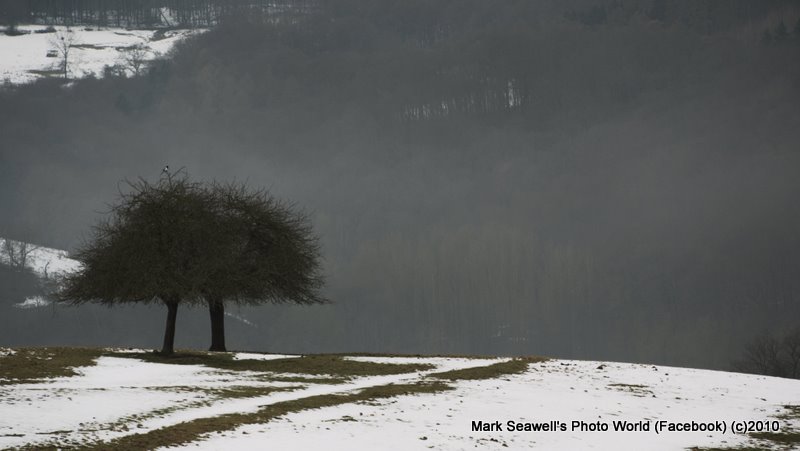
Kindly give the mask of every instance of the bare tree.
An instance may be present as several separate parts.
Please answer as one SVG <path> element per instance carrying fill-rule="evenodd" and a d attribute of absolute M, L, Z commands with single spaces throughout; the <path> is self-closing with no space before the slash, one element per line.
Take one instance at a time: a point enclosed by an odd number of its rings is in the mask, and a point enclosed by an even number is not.
<path fill-rule="evenodd" d="M 800 378 L 800 327 L 784 337 L 783 341 L 784 365 L 786 376 L 792 378 L 796 379 Z"/>
<path fill-rule="evenodd" d="M 26 242 L 16 241 L 8 239 L 2 239 L 2 245 L 0 249 L 5 260 L 7 260 L 9 266 L 20 269 L 25 268 L 27 265 L 30 254 L 39 248 Z"/>
<path fill-rule="evenodd" d="M 59 67 L 65 80 L 68 78 L 71 50 L 77 43 L 75 35 L 68 27 L 66 30 L 60 30 L 56 32 L 54 36 L 49 39 L 49 43 L 58 54 L 59 59 Z"/>
<path fill-rule="evenodd" d="M 800 378 L 800 327 L 779 338 L 771 335 L 765 335 L 758 338 L 745 347 L 743 354 L 740 360 L 733 362 L 733 369 L 742 372 L 790 378 Z"/>
<path fill-rule="evenodd" d="M 743 358 L 734 363 L 734 368 L 739 371 L 750 373 L 778 376 L 782 374 L 780 358 L 780 342 L 771 336 L 761 336 L 745 347 Z"/>
<path fill-rule="evenodd" d="M 141 74 L 151 56 L 153 56 L 153 51 L 143 44 L 140 43 L 126 49 L 121 57 L 123 67 L 132 73 L 132 75 L 137 76 Z"/>

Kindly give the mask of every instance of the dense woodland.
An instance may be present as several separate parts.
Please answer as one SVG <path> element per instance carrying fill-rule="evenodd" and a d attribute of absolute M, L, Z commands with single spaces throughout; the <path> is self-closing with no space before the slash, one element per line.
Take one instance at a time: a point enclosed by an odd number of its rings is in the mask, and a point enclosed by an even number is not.
<path fill-rule="evenodd" d="M 7 23 L 15 22 L 53 24 L 109 26 L 143 28 L 180 27 L 210 27 L 218 24 L 222 18 L 237 14 L 249 14 L 273 21 L 279 18 L 286 20 L 296 15 L 305 14 L 316 8 L 315 3 L 310 0 L 269 1 L 265 0 L 61 0 L 6 0 L 4 6 L 0 6 L 0 21 Z"/>
<path fill-rule="evenodd" d="M 151 26 L 161 8 L 172 8 L 167 17 L 197 17 L 193 11 L 213 10 L 206 19 L 180 19 L 182 27 L 215 25 L 133 79 L 114 75 L 77 81 L 43 80 L 27 86 L 5 86 L 0 92 L 0 235 L 71 250 L 115 194 L 120 178 L 157 177 L 162 165 L 184 166 L 196 178 L 246 181 L 306 207 L 322 240 L 330 305 L 310 307 L 261 307 L 233 312 L 251 324 L 229 317 L 228 347 L 296 352 L 361 351 L 420 353 L 546 354 L 563 357 L 624 360 L 725 368 L 750 339 L 767 331 L 788 330 L 800 322 L 800 58 L 800 7 L 793 1 L 716 1 L 328 0 L 247 5 L 221 14 L 222 1 L 56 2 L 30 0 L 23 16 L 35 22 L 110 23 L 114 21 Z M 157 308 L 12 310 L 6 294 L 0 300 L 0 340 L 4 343 L 156 345 L 163 316 Z M 203 310 L 179 318 L 178 346 L 205 346 L 207 321 Z M 273 12 L 292 9 L 291 20 L 276 20 Z"/>
<path fill-rule="evenodd" d="M 416 0 L 409 1 L 387 0 L 369 3 L 354 0 L 5 0 L 0 7 L 0 24 L 31 23 L 110 26 L 126 26 L 139 28 L 160 27 L 209 27 L 233 17 L 245 14 L 252 20 L 267 22 L 297 22 L 308 16 L 328 16 L 332 12 L 358 11 L 360 15 L 391 22 L 397 31 L 407 34 L 423 34 L 426 41 L 449 33 L 454 26 L 472 26 L 474 22 L 461 20 L 466 15 L 475 20 L 485 13 L 491 14 L 512 5 L 517 11 L 530 13 L 518 19 L 539 21 L 552 19 L 554 13 L 585 25 L 594 26 L 628 21 L 635 16 L 643 16 L 667 25 L 680 24 L 703 33 L 712 33 L 729 30 L 745 24 L 752 24 L 793 2 L 785 0 L 570 0 L 558 2 L 547 0 L 531 2 L 492 0 L 463 2 Z"/>

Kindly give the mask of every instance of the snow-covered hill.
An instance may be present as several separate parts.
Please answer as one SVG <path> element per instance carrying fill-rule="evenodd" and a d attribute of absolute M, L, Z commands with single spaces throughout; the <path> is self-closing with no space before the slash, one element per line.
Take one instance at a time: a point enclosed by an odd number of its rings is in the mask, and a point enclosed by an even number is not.
<path fill-rule="evenodd" d="M 10 265 L 19 264 L 23 264 L 30 269 L 36 274 L 42 277 L 52 277 L 75 271 L 80 268 L 80 263 L 70 258 L 67 251 L 40 246 L 33 244 L 4 238 L 0 238 L 0 264 Z"/>
<path fill-rule="evenodd" d="M 433 377 L 435 372 L 484 367 L 509 360 L 430 357 L 351 357 L 344 360 L 398 364 L 430 364 L 432 368 L 395 374 L 354 376 L 335 382 L 320 374 L 258 372 L 149 362 L 116 354 L 97 357 L 95 365 L 77 369 L 77 375 L 24 383 L 0 379 L 0 448 L 54 444 L 95 444 L 101 448 L 133 443 L 215 450 L 280 449 L 372 450 L 457 449 L 547 449 L 674 450 L 695 447 L 790 449 L 792 433 L 800 428 L 800 381 L 723 372 L 624 363 L 554 360 L 532 363 L 520 372 L 481 379 Z M 380 389 L 395 386 L 411 387 L 444 381 L 449 390 L 370 397 Z M 776 435 L 755 436 L 731 432 L 740 425 L 779 429 Z M 303 357 L 238 354 L 236 359 L 282 359 L 285 368 Z M 234 388 L 247 396 L 221 396 L 222 390 Z M 636 430 L 614 430 L 623 424 Z M 0 353 L 14 355 L 14 349 Z"/>
<path fill-rule="evenodd" d="M 10 36 L 0 32 L 0 84 L 5 83 L 17 84 L 30 82 L 44 76 L 55 76 L 61 62 L 56 41 L 60 36 L 69 36 L 73 43 L 68 57 L 70 78 L 81 78 L 91 75 L 102 77 L 105 66 L 130 66 L 126 62 L 127 55 L 137 46 L 141 49 L 138 56 L 147 61 L 166 54 L 178 41 L 205 30 L 130 30 L 119 28 L 76 27 L 70 28 L 59 26 L 49 28 L 41 25 L 27 25 L 18 27 L 22 35 Z"/>
<path fill-rule="evenodd" d="M 65 250 L 49 248 L 28 243 L 4 238 L 0 238 L 0 265 L 15 266 L 23 266 L 29 269 L 44 282 L 57 280 L 59 276 L 78 270 L 81 266 L 79 262 L 70 258 Z M 50 302 L 40 296 L 31 296 L 24 299 L 12 300 L 16 307 L 24 309 L 47 306 Z"/>

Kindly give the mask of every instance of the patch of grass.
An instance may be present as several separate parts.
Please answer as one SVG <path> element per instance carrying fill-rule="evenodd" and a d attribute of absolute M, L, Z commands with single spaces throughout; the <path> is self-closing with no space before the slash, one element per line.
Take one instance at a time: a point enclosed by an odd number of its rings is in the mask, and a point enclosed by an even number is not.
<path fill-rule="evenodd" d="M 418 364 L 414 363 L 404 364 L 365 362 L 345 359 L 339 356 L 323 355 L 308 355 L 303 357 L 262 361 L 269 371 L 280 373 L 327 374 L 335 376 L 370 376 L 400 374 L 427 370 L 435 368 L 430 364 Z"/>
<path fill-rule="evenodd" d="M 266 396 L 277 391 L 286 391 L 286 388 L 265 387 L 245 386 L 236 386 L 227 388 L 206 389 L 205 391 L 220 399 L 236 399 Z"/>
<path fill-rule="evenodd" d="M 344 359 L 337 355 L 308 355 L 300 357 L 266 360 L 243 359 L 239 360 L 233 359 L 233 354 L 189 352 L 182 352 L 169 356 L 165 356 L 154 353 L 111 353 L 114 357 L 135 358 L 155 363 L 199 365 L 220 369 L 236 371 L 244 371 L 328 375 L 344 377 L 400 374 L 430 369 L 434 366 L 427 364 L 400 364 L 363 362 Z"/>
<path fill-rule="evenodd" d="M 50 348 L 17 348 L 15 353 L 0 357 L 0 385 L 37 382 L 49 378 L 76 375 L 75 368 L 95 365 L 95 358 L 102 356 L 102 351 L 97 349 L 83 348 L 52 347 Z"/>
<path fill-rule="evenodd" d="M 700 447 L 693 447 L 688 449 L 691 451 L 764 451 L 764 447 L 757 447 L 744 446 L 740 447 L 730 447 L 726 448 L 716 447 L 712 448 Z"/>
<path fill-rule="evenodd" d="M 152 410 L 145 413 L 135 414 L 123 417 L 104 427 L 102 425 L 99 429 L 118 430 L 129 430 L 132 424 L 137 427 L 143 422 L 155 418 L 162 418 L 167 415 L 183 410 L 208 406 L 212 404 L 213 400 L 209 398 L 207 399 L 181 401 L 173 404 L 168 407 Z"/>
<path fill-rule="evenodd" d="M 275 392 L 292 390 L 299 387 L 280 387 L 258 386 L 230 386 L 232 387 L 218 388 L 204 388 L 200 389 L 196 387 L 189 387 L 193 392 L 201 391 L 209 394 L 215 398 L 215 400 L 224 399 L 235 399 L 255 397 L 265 396 Z"/>
<path fill-rule="evenodd" d="M 63 77 L 63 71 L 58 69 L 48 70 L 39 70 L 31 69 L 26 72 L 36 75 L 44 77 L 52 77 L 54 78 Z"/>
<path fill-rule="evenodd" d="M 789 420 L 794 419 L 800 419 L 800 405 L 785 405 L 783 406 L 788 412 L 783 414 L 777 415 L 776 418 L 781 419 Z"/>
<path fill-rule="evenodd" d="M 123 417 L 112 423 L 104 424 L 98 424 L 96 429 L 85 429 L 92 431 L 104 430 L 122 432 L 127 432 L 142 427 L 143 422 L 156 418 L 163 417 L 178 411 L 201 407 L 208 406 L 221 399 L 234 399 L 265 396 L 271 393 L 279 391 L 289 391 L 298 387 L 238 386 L 219 388 L 204 388 L 189 386 L 154 387 L 152 390 L 200 393 L 211 395 L 204 399 L 185 401 L 163 408 L 140 414 L 135 414 Z M 21 448 L 22 451 L 47 449 L 82 449 L 86 446 L 76 441 L 67 442 L 62 440 L 54 441 L 50 441 Z M 38 434 L 42 435 L 53 435 L 70 433 L 74 431 L 54 431 Z"/>
<path fill-rule="evenodd" d="M 646 396 L 651 396 L 654 394 L 648 386 L 639 384 L 611 383 L 613 384 L 608 384 L 608 387 L 622 391 L 628 392 L 634 395 L 643 397 Z"/>
<path fill-rule="evenodd" d="M 139 434 L 128 435 L 111 441 L 77 447 L 81 450 L 131 450 L 152 449 L 160 447 L 182 445 L 198 440 L 204 435 L 217 432 L 228 431 L 247 424 L 265 423 L 280 416 L 299 411 L 333 406 L 348 403 L 367 401 L 404 395 L 441 392 L 453 388 L 441 382 L 422 383 L 399 385 L 392 384 L 367 388 L 356 393 L 321 395 L 277 403 L 262 407 L 259 411 L 252 413 L 238 413 L 198 419 Z"/>
<path fill-rule="evenodd" d="M 497 355 L 463 354 L 413 354 L 391 353 L 356 352 L 350 353 L 343 353 L 327 354 L 330 355 L 345 357 L 375 357 L 398 358 L 452 358 L 475 359 L 491 359 L 498 358 Z"/>
<path fill-rule="evenodd" d="M 616 383 L 611 383 L 613 384 L 608 384 L 608 386 L 619 390 L 626 391 L 636 392 L 637 391 L 650 391 L 647 385 L 636 384 Z"/>
<path fill-rule="evenodd" d="M 117 426 L 125 426 L 142 422 L 157 417 L 162 417 L 180 410 L 212 405 L 216 401 L 226 399 L 236 399 L 265 396 L 277 391 L 289 391 L 298 387 L 241 386 L 236 386 L 221 388 L 204 388 L 188 386 L 169 386 L 153 388 L 153 390 L 192 393 L 201 393 L 209 396 L 204 399 L 194 400 L 151 411 L 144 414 L 135 414 L 121 419 L 117 422 Z"/>
<path fill-rule="evenodd" d="M 800 432 L 790 431 L 792 432 L 764 432 L 754 433 L 748 434 L 752 437 L 757 439 L 766 440 L 777 443 L 788 445 L 796 445 L 800 444 Z"/>
<path fill-rule="evenodd" d="M 349 415 L 345 415 L 337 419 L 323 420 L 326 422 L 336 423 L 337 422 L 357 422 L 358 420 Z"/>
<path fill-rule="evenodd" d="M 534 363 L 547 360 L 543 358 L 516 358 L 511 360 L 484 366 L 434 373 L 428 376 L 441 379 L 454 380 L 477 380 L 497 378 L 501 376 L 520 373 L 527 370 L 529 363 Z"/>
<path fill-rule="evenodd" d="M 330 385 L 341 384 L 347 382 L 348 378 L 340 377 L 314 377 L 292 376 L 275 376 L 267 374 L 255 376 L 255 379 L 264 382 L 280 382 L 306 384 L 332 384 Z"/>
<path fill-rule="evenodd" d="M 74 44 L 70 47 L 74 48 L 85 49 L 101 50 L 106 48 L 108 47 L 91 44 Z"/>
<path fill-rule="evenodd" d="M 791 431 L 775 432 L 762 432 L 750 433 L 749 436 L 756 439 L 764 440 L 783 445 L 800 445 L 800 431 Z M 800 418 L 800 405 L 786 405 L 782 406 L 788 411 L 774 417 L 785 420 L 792 420 Z"/>
<path fill-rule="evenodd" d="M 800 445 L 800 432 L 794 431 L 786 431 L 784 432 L 763 432 L 749 433 L 748 436 L 754 439 L 770 442 L 775 446 L 784 447 L 782 446 L 789 445 L 786 449 L 797 449 L 796 445 Z M 773 449 L 772 446 L 766 448 L 763 446 L 744 446 L 740 447 L 720 448 L 705 448 L 697 447 L 689 448 L 693 451 L 758 451 L 766 449 Z M 800 418 L 800 405 L 786 405 L 782 406 L 789 412 L 774 416 L 779 419 L 790 420 Z"/>

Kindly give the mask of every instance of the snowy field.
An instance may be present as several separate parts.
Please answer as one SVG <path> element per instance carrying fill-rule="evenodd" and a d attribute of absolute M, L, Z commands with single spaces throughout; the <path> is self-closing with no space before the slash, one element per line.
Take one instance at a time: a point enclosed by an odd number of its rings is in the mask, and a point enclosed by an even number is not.
<path fill-rule="evenodd" d="M 24 34 L 17 36 L 9 36 L 0 32 L 0 84 L 5 83 L 18 84 L 31 82 L 43 76 L 55 76 L 61 60 L 60 56 L 47 56 L 57 52 L 58 45 L 55 41 L 61 36 L 71 36 L 73 43 L 68 57 L 70 78 L 82 78 L 91 75 L 102 77 L 105 66 L 124 65 L 126 56 L 135 46 L 142 46 L 142 58 L 150 60 L 165 55 L 177 42 L 203 30 L 130 30 L 119 28 L 73 27 L 55 26 L 52 32 L 44 32 L 48 27 L 39 25 L 23 25 L 18 28 Z"/>
<path fill-rule="evenodd" d="M 13 260 L 24 260 L 19 263 L 30 269 L 36 274 L 42 277 L 54 277 L 78 270 L 80 267 L 80 263 L 73 259 L 69 258 L 67 251 L 39 246 L 24 242 L 4 238 L 0 237 L 0 264 L 13 265 Z"/>
<path fill-rule="evenodd" d="M 54 280 L 71 272 L 77 271 L 81 266 L 79 262 L 69 257 L 67 251 L 33 245 L 29 243 L 8 239 L 0 237 L 0 264 L 12 266 L 22 265 L 29 269 L 40 278 Z M 51 302 L 39 296 L 32 296 L 15 303 L 16 307 L 25 309 L 49 306 Z"/>
<path fill-rule="evenodd" d="M 674 450 L 698 447 L 793 449 L 790 445 L 730 432 L 737 422 L 764 421 L 786 433 L 800 429 L 797 407 L 800 403 L 800 381 L 723 372 L 635 364 L 582 361 L 550 360 L 529 365 L 523 372 L 476 380 L 444 380 L 452 390 L 343 402 L 323 408 L 306 408 L 253 424 L 232 427 L 198 437 L 181 446 L 187 449 L 216 450 L 245 449 L 409 450 L 414 449 L 587 449 Z M 216 369 L 201 365 L 177 365 L 147 362 L 133 358 L 100 356 L 94 365 L 76 369 L 77 375 L 23 383 L 0 382 L 0 449 L 57 444 L 77 447 L 155 431 L 186 422 L 217 418 L 227 414 L 248 414 L 283 403 L 334 394 L 355 394 L 366 388 L 440 380 L 429 375 L 435 372 L 488 366 L 508 359 L 357 357 L 344 359 L 395 364 L 428 363 L 434 368 L 399 374 L 349 377 L 335 384 L 327 383 L 325 375 L 265 373 Z M 727 428 L 725 432 L 656 431 L 658 425 L 695 423 Z M 228 387 L 266 389 L 243 397 L 223 397 L 214 391 Z M 238 354 L 236 360 L 303 358 L 278 355 Z M 638 424 L 641 431 L 614 431 L 615 420 Z M 474 431 L 477 421 L 483 421 L 482 429 L 499 422 L 500 430 Z M 525 431 L 536 424 L 549 424 L 555 431 Z M 14 355 L 11 349 L 0 352 L 0 370 L 6 355 Z M 509 430 L 509 422 L 515 422 L 521 430 Z"/>

